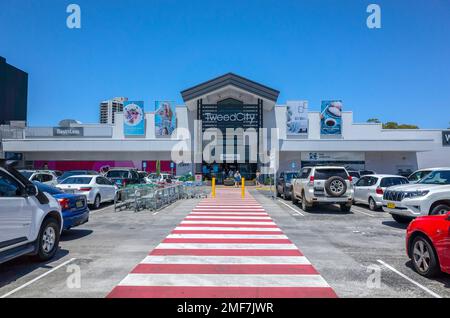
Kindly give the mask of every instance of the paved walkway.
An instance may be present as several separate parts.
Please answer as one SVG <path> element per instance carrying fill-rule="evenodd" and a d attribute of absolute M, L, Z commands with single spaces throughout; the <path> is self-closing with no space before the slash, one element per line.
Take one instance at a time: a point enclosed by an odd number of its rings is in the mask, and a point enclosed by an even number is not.
<path fill-rule="evenodd" d="M 177 228 L 139 264 L 132 271 L 107 297 L 114 298 L 215 298 L 264 298 L 337 297 L 333 290 L 294 244 L 288 239 L 263 208 L 248 192 L 245 199 L 241 198 L 239 189 L 218 189 L 216 199 L 208 198 L 199 203 Z"/>

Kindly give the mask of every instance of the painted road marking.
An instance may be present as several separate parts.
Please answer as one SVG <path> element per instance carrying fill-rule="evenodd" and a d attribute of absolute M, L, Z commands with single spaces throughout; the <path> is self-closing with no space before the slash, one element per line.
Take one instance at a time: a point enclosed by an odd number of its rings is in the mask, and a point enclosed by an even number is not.
<path fill-rule="evenodd" d="M 303 216 L 305 215 L 296 209 L 292 207 L 286 203 L 280 200 L 276 200 L 281 203 L 287 207 L 292 210 L 297 214 Z"/>
<path fill-rule="evenodd" d="M 28 282 L 9 292 L 1 296 L 0 297 L 0 298 L 4 298 L 8 297 L 13 294 L 25 288 L 39 280 L 43 278 L 62 267 L 63 267 L 77 259 L 73 258 L 55 267 L 41 275 Z"/>
<path fill-rule="evenodd" d="M 381 260 L 377 260 L 378 262 L 384 266 L 389 269 L 393 272 L 402 277 L 410 282 L 423 290 L 432 296 L 436 298 L 441 298 L 443 297 L 439 295 L 432 291 L 426 287 L 415 281 L 397 270 L 393 267 Z"/>
<path fill-rule="evenodd" d="M 333 290 L 294 244 L 287 237 L 258 203 L 254 199 L 251 204 L 257 206 L 250 209 L 244 209 L 246 203 L 240 198 L 240 191 L 218 191 L 218 195 L 221 199 L 206 199 L 200 204 L 140 263 L 132 271 L 108 296 L 112 298 L 132 297 L 137 298 L 196 298 L 200 297 L 215 298 L 250 298 L 338 297 Z M 201 204 L 208 205 L 207 211 L 198 212 Z M 222 204 L 234 207 L 221 209 Z M 209 207 L 217 204 L 218 208 Z"/>

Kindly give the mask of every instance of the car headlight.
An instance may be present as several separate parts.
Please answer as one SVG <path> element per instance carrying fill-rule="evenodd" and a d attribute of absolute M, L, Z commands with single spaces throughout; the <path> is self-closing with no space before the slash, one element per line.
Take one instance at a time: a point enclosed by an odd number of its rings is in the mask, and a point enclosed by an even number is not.
<path fill-rule="evenodd" d="M 406 192 L 404 198 L 409 198 L 422 197 L 426 195 L 431 191 L 428 190 L 424 190 L 420 191 Z"/>

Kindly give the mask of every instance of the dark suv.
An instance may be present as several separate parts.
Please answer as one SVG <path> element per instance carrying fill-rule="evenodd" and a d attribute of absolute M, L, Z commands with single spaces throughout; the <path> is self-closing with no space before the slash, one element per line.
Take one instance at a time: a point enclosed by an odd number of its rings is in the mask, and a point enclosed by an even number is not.
<path fill-rule="evenodd" d="M 107 172 L 106 177 L 107 178 L 114 183 L 120 188 L 125 187 L 129 185 L 138 184 L 144 183 L 144 181 L 141 177 L 136 169 L 132 168 L 113 168 Z"/>
<path fill-rule="evenodd" d="M 277 197 L 282 197 L 287 200 L 291 198 L 292 189 L 292 185 L 291 182 L 293 178 L 297 178 L 299 173 L 295 172 L 281 172 L 278 178 L 277 183 L 276 191 L 277 193 Z"/>

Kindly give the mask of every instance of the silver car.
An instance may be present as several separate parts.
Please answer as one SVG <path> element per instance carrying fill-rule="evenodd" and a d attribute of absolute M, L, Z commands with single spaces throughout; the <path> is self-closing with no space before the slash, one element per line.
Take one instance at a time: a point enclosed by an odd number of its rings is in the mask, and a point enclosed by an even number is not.
<path fill-rule="evenodd" d="M 408 179 L 404 177 L 396 175 L 368 175 L 364 176 L 355 184 L 354 189 L 354 202 L 357 203 L 368 204 L 370 209 L 370 210 L 374 211 L 381 208 L 383 204 L 383 195 L 386 189 L 386 188 L 397 185 L 408 184 Z"/>

